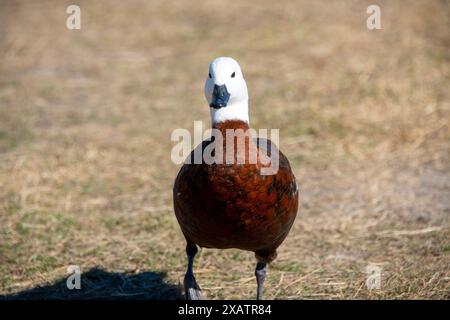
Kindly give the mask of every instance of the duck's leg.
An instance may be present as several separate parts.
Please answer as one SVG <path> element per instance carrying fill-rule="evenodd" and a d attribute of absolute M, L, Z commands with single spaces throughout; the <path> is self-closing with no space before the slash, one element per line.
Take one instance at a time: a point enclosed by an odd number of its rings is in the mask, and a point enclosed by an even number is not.
<path fill-rule="evenodd" d="M 257 283 L 257 300 L 262 300 L 264 283 L 266 274 L 266 263 L 262 262 L 257 262 L 255 272 Z"/>
<path fill-rule="evenodd" d="M 203 300 L 200 287 L 198 285 L 194 276 L 193 270 L 193 266 L 194 258 L 198 250 L 196 245 L 188 240 L 186 248 L 186 251 L 188 259 L 188 264 L 187 271 L 185 275 L 184 280 L 185 296 L 187 300 Z"/>

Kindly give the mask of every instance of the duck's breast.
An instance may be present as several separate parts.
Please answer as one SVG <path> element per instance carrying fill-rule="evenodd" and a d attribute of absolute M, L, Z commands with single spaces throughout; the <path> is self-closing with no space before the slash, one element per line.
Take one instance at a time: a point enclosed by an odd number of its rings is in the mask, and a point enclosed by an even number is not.
<path fill-rule="evenodd" d="M 260 164 L 189 164 L 185 164 L 180 171 L 175 182 L 174 191 L 174 200 L 175 212 L 183 232 L 187 238 L 201 246 L 220 248 L 238 248 L 252 251 L 275 248 L 283 241 L 292 225 L 296 215 L 298 206 L 298 192 L 296 182 L 287 158 L 279 151 L 279 169 L 274 175 L 261 175 Z M 203 150 L 210 142 L 206 141 L 200 146 Z M 255 141 L 259 148 L 261 141 Z"/>

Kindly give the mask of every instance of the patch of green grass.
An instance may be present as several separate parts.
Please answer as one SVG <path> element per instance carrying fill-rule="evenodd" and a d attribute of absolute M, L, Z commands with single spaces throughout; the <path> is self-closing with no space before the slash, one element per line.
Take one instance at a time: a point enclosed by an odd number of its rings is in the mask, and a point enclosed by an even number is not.
<path fill-rule="evenodd" d="M 57 258 L 52 256 L 40 255 L 35 255 L 31 260 L 31 262 L 33 262 L 37 264 L 40 270 L 45 271 L 45 272 L 51 270 L 57 266 Z"/>
<path fill-rule="evenodd" d="M 124 224 L 126 221 L 123 217 L 104 217 L 103 216 L 102 221 L 106 228 L 110 231 L 112 231 L 117 228 Z"/>
<path fill-rule="evenodd" d="M 65 233 L 70 233 L 68 232 L 72 230 L 75 231 L 80 228 L 80 223 L 73 217 L 67 214 L 61 213 L 55 213 L 54 217 L 56 218 L 57 224 L 55 228 L 55 231 L 60 234 L 63 238 Z"/>
<path fill-rule="evenodd" d="M 8 151 L 17 147 L 22 143 L 29 139 L 31 137 L 31 133 L 27 128 L 20 124 L 16 124 L 11 127 L 6 129 L 0 130 L 0 152 L 4 152 Z"/>
<path fill-rule="evenodd" d="M 172 231 L 178 228 L 177 224 L 175 223 L 175 219 L 174 214 L 168 212 L 162 211 L 155 215 L 146 215 L 141 218 L 139 222 L 140 224 L 140 228 L 144 231 L 152 232 L 159 229 L 163 228 L 166 230 L 170 230 Z M 129 222 L 132 223 L 134 222 Z"/>
<path fill-rule="evenodd" d="M 337 119 L 333 118 L 335 119 L 330 119 L 327 124 L 327 129 L 330 133 L 332 135 L 337 138 L 342 139 L 346 137 L 349 132 L 349 129 L 345 127 L 341 120 Z"/>
<path fill-rule="evenodd" d="M 20 222 L 18 224 L 17 222 L 15 229 L 21 236 L 25 236 L 29 235 L 30 231 L 30 227 Z"/>
<path fill-rule="evenodd" d="M 244 261 L 246 260 L 246 256 L 244 255 L 239 251 L 234 251 L 231 255 L 231 259 L 234 261 L 240 261 L 238 262 Z"/>
<path fill-rule="evenodd" d="M 281 262 L 274 264 L 275 269 L 280 270 L 278 271 L 293 272 L 298 273 L 301 269 L 301 265 L 296 262 L 292 261 L 288 261 L 284 262 Z"/>
<path fill-rule="evenodd" d="M 94 187 L 92 183 L 89 182 L 87 183 L 82 184 L 81 189 L 81 193 L 84 195 L 88 195 L 92 193 Z"/>
<path fill-rule="evenodd" d="M 2 214 L 9 215 L 13 215 L 17 213 L 21 210 L 22 206 L 18 195 L 13 193 L 9 193 L 4 196 L 4 197 L 0 198 L 0 203 L 1 201 L 0 208 Z"/>

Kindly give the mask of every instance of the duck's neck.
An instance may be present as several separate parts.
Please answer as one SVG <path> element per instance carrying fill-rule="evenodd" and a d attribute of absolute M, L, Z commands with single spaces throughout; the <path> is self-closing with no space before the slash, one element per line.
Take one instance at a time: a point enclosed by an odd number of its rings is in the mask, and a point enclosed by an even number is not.
<path fill-rule="evenodd" d="M 229 129 L 234 130 L 242 129 L 244 132 L 248 130 L 249 126 L 248 122 L 247 122 L 240 120 L 229 120 L 221 122 L 215 123 L 214 122 L 212 128 L 217 129 L 222 132 L 223 135 L 225 136 L 227 130 Z"/>
<path fill-rule="evenodd" d="M 239 102 L 234 101 L 234 102 L 229 104 L 225 107 L 218 109 L 210 108 L 211 120 L 212 126 L 214 127 L 216 123 L 222 123 L 230 121 L 240 121 L 244 122 L 249 123 L 248 106 L 248 100 L 237 101 Z"/>

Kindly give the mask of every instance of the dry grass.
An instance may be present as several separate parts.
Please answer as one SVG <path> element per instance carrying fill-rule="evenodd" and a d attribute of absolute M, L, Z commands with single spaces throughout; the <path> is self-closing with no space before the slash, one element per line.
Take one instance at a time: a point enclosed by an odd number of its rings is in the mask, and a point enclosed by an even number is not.
<path fill-rule="evenodd" d="M 281 147 L 290 160 L 300 183 L 302 203 L 296 224 L 268 272 L 267 299 L 450 298 L 450 101 L 449 97 L 450 53 L 449 5 L 448 1 L 380 1 L 383 31 L 368 31 L 365 26 L 367 1 L 255 1 L 245 3 L 225 1 L 79 1 L 82 9 L 82 30 L 69 32 L 65 27 L 67 1 L 28 1 L 2 1 L 0 5 L 0 224 L 0 297 L 18 293 L 22 297 L 65 298 L 180 298 L 175 289 L 185 269 L 184 242 L 171 208 L 171 186 L 178 169 L 170 160 L 170 132 L 177 127 L 193 128 L 193 120 L 210 121 L 202 90 L 207 65 L 215 56 L 228 55 L 240 60 L 250 89 L 252 126 L 256 128 L 281 128 Z M 253 254 L 239 251 L 202 250 L 196 264 L 198 279 L 208 298 L 254 298 Z M 82 294 L 63 291 L 66 266 L 77 263 L 85 273 Z M 365 268 L 372 262 L 382 268 L 381 290 L 367 290 Z"/>

